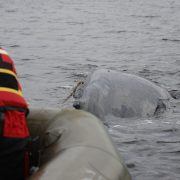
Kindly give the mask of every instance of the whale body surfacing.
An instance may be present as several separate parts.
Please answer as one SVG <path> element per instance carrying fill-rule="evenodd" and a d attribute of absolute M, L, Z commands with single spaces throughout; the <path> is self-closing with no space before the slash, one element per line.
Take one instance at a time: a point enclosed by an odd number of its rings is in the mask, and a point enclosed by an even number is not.
<path fill-rule="evenodd" d="M 107 115 L 112 115 L 116 117 L 125 118 L 131 118 L 148 117 L 153 116 L 162 112 L 167 109 L 170 96 L 168 92 L 164 89 L 151 82 L 150 81 L 132 74 L 122 73 L 117 71 L 104 69 L 94 71 L 90 76 L 87 77 L 87 81 L 82 86 L 84 87 L 79 87 L 76 91 L 74 95 L 75 100 L 73 106 L 78 109 L 82 109 L 90 112 L 102 119 Z"/>

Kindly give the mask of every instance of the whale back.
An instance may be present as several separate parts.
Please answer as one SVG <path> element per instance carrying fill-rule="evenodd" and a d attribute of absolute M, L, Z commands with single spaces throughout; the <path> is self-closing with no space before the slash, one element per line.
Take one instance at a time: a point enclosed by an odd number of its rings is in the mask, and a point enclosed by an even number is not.
<path fill-rule="evenodd" d="M 81 90 L 81 97 L 78 93 L 78 97 L 75 96 L 75 105 L 79 104 L 80 109 L 83 109 L 90 112 L 94 114 L 102 119 L 105 116 L 110 114 L 114 116 L 124 118 L 153 116 L 157 113 L 162 112 L 168 107 L 168 101 L 170 97 L 169 93 L 167 91 L 151 82 L 143 78 L 133 75 L 110 70 L 97 70 L 87 78 L 87 82 Z"/>

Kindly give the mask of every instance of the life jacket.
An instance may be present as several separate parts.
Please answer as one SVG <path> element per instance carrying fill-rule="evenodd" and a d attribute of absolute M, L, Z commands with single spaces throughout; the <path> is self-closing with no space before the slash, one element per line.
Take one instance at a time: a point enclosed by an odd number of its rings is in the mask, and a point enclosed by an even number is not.
<path fill-rule="evenodd" d="M 16 69 L 12 60 L 8 55 L 6 51 L 0 48 L 0 113 L 4 113 L 3 132 L 3 136 L 5 137 L 20 138 L 24 138 L 29 136 L 29 133 L 26 122 L 26 112 L 28 111 L 28 107 L 27 103 L 22 94 L 22 89 L 17 77 Z"/>

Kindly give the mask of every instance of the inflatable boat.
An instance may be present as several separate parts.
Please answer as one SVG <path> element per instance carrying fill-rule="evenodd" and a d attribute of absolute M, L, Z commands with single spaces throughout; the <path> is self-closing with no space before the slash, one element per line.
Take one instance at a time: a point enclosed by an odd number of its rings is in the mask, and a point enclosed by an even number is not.
<path fill-rule="evenodd" d="M 98 118 L 91 114 L 82 110 L 68 109 L 61 110 L 57 109 L 30 109 L 30 113 L 28 117 L 28 123 L 32 137 L 32 139 L 38 139 L 37 148 L 40 153 L 39 158 L 39 170 L 32 175 L 29 179 L 32 180 L 131 180 L 130 175 L 119 153 L 113 144 L 104 126 Z"/>

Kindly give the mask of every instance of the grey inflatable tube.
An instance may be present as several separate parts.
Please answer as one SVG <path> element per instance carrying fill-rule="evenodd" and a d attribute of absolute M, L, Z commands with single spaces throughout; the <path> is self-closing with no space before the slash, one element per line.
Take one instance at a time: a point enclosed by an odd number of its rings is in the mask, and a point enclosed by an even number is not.
<path fill-rule="evenodd" d="M 28 125 L 29 125 L 32 138 L 36 138 L 39 137 L 39 145 L 38 147 L 41 152 L 40 162 L 41 160 L 40 169 L 29 178 L 32 180 L 131 180 L 131 178 L 126 167 L 123 163 L 123 161 L 113 144 L 101 121 L 91 114 L 82 110 L 66 109 L 62 110 L 54 109 L 30 109 L 30 114 L 28 117 Z"/>

